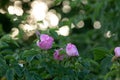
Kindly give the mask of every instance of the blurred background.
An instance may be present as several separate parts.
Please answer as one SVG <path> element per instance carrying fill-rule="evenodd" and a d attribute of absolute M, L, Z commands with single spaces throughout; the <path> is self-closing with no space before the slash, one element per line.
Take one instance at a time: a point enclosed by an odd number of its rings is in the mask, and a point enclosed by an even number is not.
<path fill-rule="evenodd" d="M 120 22 L 120 2 L 117 0 L 4 0 L 0 0 L 0 37 L 2 37 L 4 35 L 9 33 L 12 38 L 16 39 L 20 39 L 20 37 L 21 37 L 26 40 L 30 37 L 34 35 L 35 31 L 38 30 L 45 32 L 46 32 L 51 29 L 59 35 L 65 36 L 69 36 L 73 37 L 75 41 L 81 43 L 79 44 L 83 44 L 85 43 L 92 46 L 103 45 L 107 45 L 105 46 L 110 47 L 114 44 L 119 44 L 115 41 L 119 41 L 119 38 L 120 34 L 118 34 L 120 29 L 119 25 L 120 25 L 119 20 Z M 24 36 L 20 36 L 21 32 L 25 35 Z M 107 43 L 105 42 L 106 40 L 107 42 Z"/>
<path fill-rule="evenodd" d="M 59 43 L 59 46 L 63 46 L 65 43 L 70 42 L 74 43 L 77 47 L 81 56 L 84 58 L 88 57 L 93 59 L 102 65 L 105 65 L 105 67 L 103 66 L 100 73 L 99 72 L 95 71 L 98 76 L 101 72 L 102 75 L 106 74 L 109 69 L 108 69 L 111 64 L 109 61 L 111 61 L 111 58 L 114 54 L 113 50 L 115 46 L 120 46 L 120 1 L 118 0 L 0 0 L 0 39 L 4 41 L 4 37 L 6 42 L 8 36 L 12 38 L 14 40 L 13 42 L 15 45 L 14 41 L 15 41 L 19 44 L 21 48 L 26 47 L 31 44 L 35 39 L 36 41 L 36 37 L 35 33 L 37 29 L 41 33 L 46 33 L 53 36 L 56 40 L 56 43 Z M 0 48 L 3 48 L 4 43 L 0 41 Z M 17 48 L 13 46 L 14 47 L 8 47 L 13 49 L 13 53 Z M 106 57 L 105 52 L 111 53 L 110 55 Z M 0 49 L 1 52 L 4 49 Z M 106 61 L 105 63 L 103 62 Z"/>
<path fill-rule="evenodd" d="M 84 51 L 82 52 L 88 51 L 89 48 L 98 46 L 101 47 L 105 47 L 109 49 L 115 46 L 119 45 L 120 35 L 119 33 L 120 29 L 119 24 L 120 26 L 120 1 L 118 0 L 4 0 L 0 0 L 0 37 L 4 36 L 4 35 L 8 34 L 15 40 L 20 40 L 24 42 L 24 41 L 30 43 L 36 38 L 35 35 L 35 31 L 38 30 L 42 33 L 49 33 L 55 36 L 56 34 L 68 38 L 66 38 L 68 42 L 70 41 L 74 43 L 78 46 L 80 51 Z M 28 43 L 23 43 L 26 44 Z"/>

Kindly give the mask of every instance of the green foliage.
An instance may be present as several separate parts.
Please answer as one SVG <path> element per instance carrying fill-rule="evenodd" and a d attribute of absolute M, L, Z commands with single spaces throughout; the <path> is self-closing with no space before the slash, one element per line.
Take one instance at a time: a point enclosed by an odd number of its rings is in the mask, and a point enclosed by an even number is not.
<path fill-rule="evenodd" d="M 39 30 L 41 34 L 47 34 L 51 35 L 54 39 L 54 43 L 52 48 L 51 49 L 46 51 L 41 49 L 36 45 L 37 37 L 34 35 L 30 37 L 26 37 L 26 33 L 18 26 L 21 24 L 27 23 L 26 18 L 30 14 L 26 13 L 30 6 L 28 5 L 34 0 L 30 0 L 30 2 L 26 2 L 26 4 L 23 0 L 22 4 L 24 7 L 24 13 L 22 16 L 12 15 L 8 14 L 8 10 L 5 14 L 0 13 L 0 79 L 3 80 L 119 80 L 120 78 L 120 58 L 114 59 L 114 47 L 119 46 L 120 46 L 120 35 L 119 33 L 120 29 L 119 24 L 120 26 L 120 1 L 118 0 L 68 0 L 70 3 L 71 10 L 69 13 L 65 13 L 62 11 L 62 7 L 64 0 L 55 0 L 53 4 L 50 8 L 50 10 L 52 9 L 57 11 L 61 16 L 61 18 L 58 25 L 60 27 L 66 25 L 68 25 L 70 29 L 70 33 L 69 36 L 65 37 L 57 34 L 56 31 L 58 28 L 54 29 L 50 29 L 43 31 Z M 55 50 L 55 49 L 64 48 L 65 50 L 66 43 L 70 43 L 70 42 L 75 44 L 77 46 L 80 56 L 76 57 L 68 57 L 61 61 L 58 61 L 53 58 L 53 54 Z M 11 37 L 11 32 L 13 27 L 17 27 L 20 32 L 17 36 L 18 40 Z M 3 1 L 1 0 L 0 3 L 0 7 L 7 11 L 6 5 L 7 6 L 13 3 L 7 0 Z M 100 22 L 102 27 L 99 29 L 94 29 L 94 24 L 95 20 Z M 77 23 L 80 21 L 84 21 L 84 27 L 82 28 L 77 28 Z M 109 30 L 111 32 L 107 38 L 106 35 Z M 68 20 L 63 21 L 62 18 L 68 18 Z M 72 24 L 76 27 L 75 28 L 71 28 L 71 24 Z M 61 54 L 66 54 L 64 50 Z M 87 1 L 87 3 L 86 3 L 82 1 Z M 31 32 L 28 33 L 32 33 L 32 30 Z M 39 22 L 42 23 L 42 21 Z M 13 20 L 16 19 L 18 20 Z"/>
<path fill-rule="evenodd" d="M 105 57 L 108 53 L 108 51 L 103 48 L 95 48 L 93 51 L 95 61 L 96 60 L 100 60 Z"/>
<path fill-rule="evenodd" d="M 7 80 L 14 80 L 14 73 L 13 69 L 8 69 L 6 73 Z"/>

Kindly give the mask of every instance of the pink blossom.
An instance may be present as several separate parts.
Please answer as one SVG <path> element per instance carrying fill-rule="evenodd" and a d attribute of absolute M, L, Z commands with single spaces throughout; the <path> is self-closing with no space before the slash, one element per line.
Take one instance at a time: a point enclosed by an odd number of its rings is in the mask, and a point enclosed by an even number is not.
<path fill-rule="evenodd" d="M 77 49 L 75 45 L 70 43 L 68 43 L 66 47 L 66 52 L 68 56 L 79 56 L 78 50 Z"/>
<path fill-rule="evenodd" d="M 50 36 L 45 34 L 41 34 L 40 37 L 40 41 L 37 42 L 37 45 L 42 49 L 47 50 L 51 48 L 52 48 L 52 46 L 54 39 Z"/>
<path fill-rule="evenodd" d="M 54 55 L 54 59 L 59 60 L 63 60 L 64 56 L 65 55 L 59 54 L 60 50 L 56 50 L 53 55 Z"/>
<path fill-rule="evenodd" d="M 120 57 L 120 47 L 116 47 L 114 50 L 115 54 L 116 57 Z"/>

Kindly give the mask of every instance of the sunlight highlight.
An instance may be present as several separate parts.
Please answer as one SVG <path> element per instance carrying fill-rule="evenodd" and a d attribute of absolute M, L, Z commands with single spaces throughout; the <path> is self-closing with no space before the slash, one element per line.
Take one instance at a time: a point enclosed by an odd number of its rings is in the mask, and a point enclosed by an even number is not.
<path fill-rule="evenodd" d="M 106 38 L 110 38 L 112 36 L 111 31 L 107 31 L 104 35 Z"/>
<path fill-rule="evenodd" d="M 25 24 L 21 24 L 20 27 L 21 28 L 26 32 L 28 31 L 32 31 L 37 29 L 37 27 L 33 25 Z"/>
<path fill-rule="evenodd" d="M 64 26 L 60 27 L 58 31 L 55 31 L 59 34 L 57 35 L 68 36 L 70 31 L 70 30 L 69 26 L 65 25 L 67 26 Z"/>
<path fill-rule="evenodd" d="M 77 28 L 83 28 L 84 26 L 84 21 L 79 21 L 77 24 Z"/>
<path fill-rule="evenodd" d="M 7 12 L 5 10 L 1 9 L 0 8 L 0 12 L 1 14 L 5 14 Z"/>
<path fill-rule="evenodd" d="M 17 37 L 19 33 L 19 32 L 18 28 L 12 28 L 12 33 L 10 35 L 13 39 L 17 40 L 18 38 Z"/>
<path fill-rule="evenodd" d="M 65 5 L 70 5 L 70 1 L 68 0 L 64 0 L 66 1 L 63 1 L 62 5 L 64 6 Z"/>
<path fill-rule="evenodd" d="M 55 13 L 51 12 L 48 12 L 45 19 L 46 20 L 48 21 L 50 29 L 51 28 L 56 28 L 56 26 L 57 26 L 59 22 L 59 18 L 58 17 Z"/>
<path fill-rule="evenodd" d="M 23 15 L 23 11 L 22 8 L 18 7 L 14 7 L 14 14 L 16 14 L 18 16 L 22 16 Z"/>
<path fill-rule="evenodd" d="M 82 0 L 82 2 L 84 5 L 88 4 L 88 0 Z"/>
<path fill-rule="evenodd" d="M 65 13 L 69 13 L 71 10 L 71 6 L 69 5 L 64 5 L 62 9 L 63 12 Z"/>
<path fill-rule="evenodd" d="M 9 14 L 12 14 L 13 16 L 14 12 L 14 6 L 9 6 L 8 9 Z"/>
<path fill-rule="evenodd" d="M 37 1 L 33 1 L 31 5 L 32 9 L 31 10 L 31 16 L 33 16 L 36 21 L 42 21 L 45 17 L 48 10 L 48 8 L 47 4 L 41 1 L 35 0 Z"/>
<path fill-rule="evenodd" d="M 43 20 L 43 23 L 38 23 L 38 29 L 41 30 L 47 30 L 49 25 L 49 23 L 45 20 Z"/>
<path fill-rule="evenodd" d="M 100 21 L 95 21 L 93 26 L 95 30 L 96 29 L 100 29 L 101 28 L 101 24 Z"/>
<path fill-rule="evenodd" d="M 71 25 L 71 29 L 75 28 L 75 26 L 72 22 Z"/>
<path fill-rule="evenodd" d="M 19 28 L 23 30 L 24 32 L 23 39 L 25 40 L 29 39 L 30 36 L 34 35 L 35 31 L 37 30 L 37 26 L 36 25 L 28 24 L 22 24 L 18 26 L 20 27 Z"/>
<path fill-rule="evenodd" d="M 23 12 L 22 6 L 22 2 L 20 1 L 15 1 L 14 4 L 14 6 L 10 5 L 8 8 L 8 10 L 9 14 L 14 15 L 14 14 L 18 16 L 22 16 L 24 11 Z"/>
<path fill-rule="evenodd" d="M 70 1 L 66 0 L 64 1 L 63 1 L 62 5 L 63 5 L 62 9 L 63 13 L 69 13 L 71 10 Z"/>

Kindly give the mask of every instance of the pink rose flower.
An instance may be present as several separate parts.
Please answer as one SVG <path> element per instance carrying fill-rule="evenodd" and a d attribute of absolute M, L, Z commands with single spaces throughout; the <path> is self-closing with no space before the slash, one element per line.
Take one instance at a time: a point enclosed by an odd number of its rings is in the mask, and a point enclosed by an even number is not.
<path fill-rule="evenodd" d="M 47 50 L 51 48 L 52 48 L 52 46 L 54 39 L 50 36 L 45 34 L 41 34 L 40 37 L 40 41 L 37 42 L 37 45 L 42 49 Z"/>
<path fill-rule="evenodd" d="M 120 47 L 116 47 L 114 50 L 115 54 L 116 57 L 120 57 Z"/>
<path fill-rule="evenodd" d="M 75 45 L 70 43 L 68 43 L 66 47 L 66 52 L 68 56 L 79 56 L 78 50 L 77 49 Z"/>
<path fill-rule="evenodd" d="M 55 50 L 54 54 L 53 55 L 55 60 L 63 60 L 64 56 L 65 55 L 59 54 L 59 51 L 63 49 L 59 49 L 59 50 Z"/>

